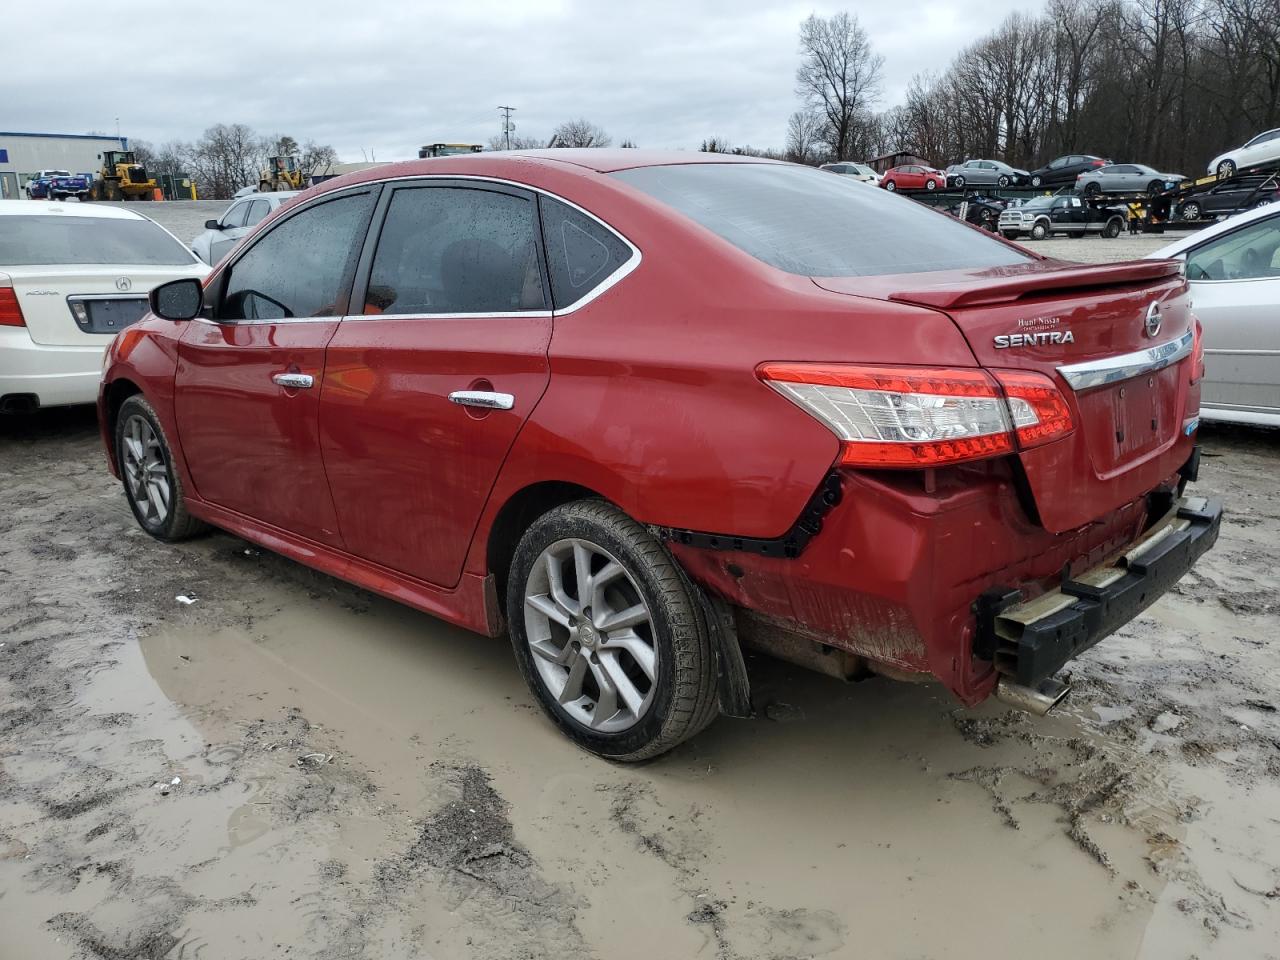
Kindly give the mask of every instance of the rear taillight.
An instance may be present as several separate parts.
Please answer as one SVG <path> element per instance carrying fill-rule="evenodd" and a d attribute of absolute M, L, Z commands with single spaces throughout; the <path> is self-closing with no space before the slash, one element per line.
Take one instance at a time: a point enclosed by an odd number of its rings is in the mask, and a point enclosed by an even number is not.
<path fill-rule="evenodd" d="M 1018 371 L 995 371 L 994 375 L 1003 388 L 1019 448 L 1026 449 L 1057 439 L 1072 430 L 1072 419 L 1066 400 L 1050 379 L 1042 374 Z"/>
<path fill-rule="evenodd" d="M 1190 382 L 1194 384 L 1199 382 L 1205 374 L 1205 357 L 1203 341 L 1203 332 L 1202 325 L 1198 318 L 1193 316 L 1193 338 L 1191 372 Z"/>
<path fill-rule="evenodd" d="M 10 287 L 0 287 L 0 326 L 25 327 L 25 320 L 20 306 L 17 300 L 15 291 Z"/>
<path fill-rule="evenodd" d="M 1058 437 L 1071 430 L 1071 418 L 1065 400 L 1046 376 L 1021 373 L 996 373 L 1000 386 L 981 370 L 800 363 L 768 363 L 757 370 L 764 381 L 829 427 L 842 440 L 841 465 L 875 467 L 928 467 L 998 456 L 1013 452 L 1017 445 L 1032 446 Z"/>
<path fill-rule="evenodd" d="M 1095 168 L 1099 168 L 1107 165 L 1107 161 L 1101 159 L 1092 161 L 1091 166 Z"/>

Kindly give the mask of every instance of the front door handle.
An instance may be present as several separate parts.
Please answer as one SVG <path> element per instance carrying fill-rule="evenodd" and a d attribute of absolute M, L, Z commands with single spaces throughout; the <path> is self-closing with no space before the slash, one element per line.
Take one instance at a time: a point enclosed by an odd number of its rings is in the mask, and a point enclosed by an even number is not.
<path fill-rule="evenodd" d="M 489 391 L 464 390 L 451 392 L 448 399 L 455 404 L 486 409 L 510 410 L 514 407 L 515 398 L 512 394 Z"/>
<path fill-rule="evenodd" d="M 273 382 L 282 387 L 289 389 L 308 389 L 312 387 L 314 383 L 314 379 L 312 375 L 297 373 L 280 373 L 272 376 Z"/>

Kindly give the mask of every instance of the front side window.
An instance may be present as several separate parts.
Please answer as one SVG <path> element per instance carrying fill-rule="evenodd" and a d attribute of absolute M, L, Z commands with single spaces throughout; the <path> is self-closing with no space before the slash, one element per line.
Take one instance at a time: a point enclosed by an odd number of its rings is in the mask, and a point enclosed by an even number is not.
<path fill-rule="evenodd" d="M 608 228 L 566 204 L 543 196 L 539 200 L 554 304 L 556 308 L 562 310 L 581 300 L 603 283 L 632 258 L 632 248 Z"/>
<path fill-rule="evenodd" d="M 356 253 L 363 238 L 373 201 L 372 194 L 362 192 L 315 204 L 276 224 L 232 265 L 217 318 L 222 321 L 267 320 L 338 315 Z"/>
<path fill-rule="evenodd" d="M 426 186 L 398 189 L 393 195 L 377 245 L 363 313 L 369 314 L 408 315 L 499 313 L 546 309 L 537 252 L 534 202 L 524 197 L 482 189 Z"/>
<path fill-rule="evenodd" d="M 248 213 L 244 223 L 245 226 L 253 226 L 262 221 L 270 211 L 270 202 L 264 199 L 253 200 L 252 205 L 248 205 Z"/>
<path fill-rule="evenodd" d="M 249 206 L 249 202 L 241 202 L 233 205 L 224 215 L 220 222 L 224 228 L 233 228 L 243 226 Z"/>
<path fill-rule="evenodd" d="M 1212 281 L 1280 278 L 1280 216 L 1271 216 L 1208 242 L 1192 251 L 1187 259 L 1187 275 L 1190 280 L 1207 280 Z"/>
<path fill-rule="evenodd" d="M 751 163 L 712 163 L 634 168 L 613 174 L 761 261 L 789 273 L 823 277 L 850 277 L 962 269 L 980 269 L 1029 263 L 1033 258 L 948 216 L 881 190 L 850 190 L 811 169 L 785 164 Z"/>
<path fill-rule="evenodd" d="M 193 255 L 167 232 L 149 220 L 129 218 L 53 215 L 0 215 L 0 266 L 59 264 L 185 265 L 195 262 Z"/>

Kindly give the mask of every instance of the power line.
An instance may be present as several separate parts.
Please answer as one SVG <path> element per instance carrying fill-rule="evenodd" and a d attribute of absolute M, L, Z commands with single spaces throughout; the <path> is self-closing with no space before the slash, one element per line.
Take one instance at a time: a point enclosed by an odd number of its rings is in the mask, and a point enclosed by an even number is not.
<path fill-rule="evenodd" d="M 517 107 L 501 105 L 496 108 L 503 113 L 502 130 L 505 140 L 505 149 L 510 150 L 510 134 L 515 129 L 511 121 L 511 113 L 517 109 Z"/>

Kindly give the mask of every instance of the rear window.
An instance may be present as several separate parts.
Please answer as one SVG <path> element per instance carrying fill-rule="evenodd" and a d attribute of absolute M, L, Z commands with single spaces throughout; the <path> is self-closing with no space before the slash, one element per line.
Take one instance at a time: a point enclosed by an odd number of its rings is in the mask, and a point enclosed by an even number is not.
<path fill-rule="evenodd" d="M 0 266 L 71 264 L 184 265 L 194 263 L 193 255 L 171 236 L 151 221 L 62 215 L 0 215 Z"/>
<path fill-rule="evenodd" d="M 907 199 L 879 190 L 850 190 L 837 180 L 812 169 L 790 165 L 756 164 L 702 164 L 635 168 L 615 175 L 707 228 L 759 260 L 790 273 L 818 277 L 864 276 L 1004 266 L 1028 262 L 1031 258 L 947 216 Z"/>

